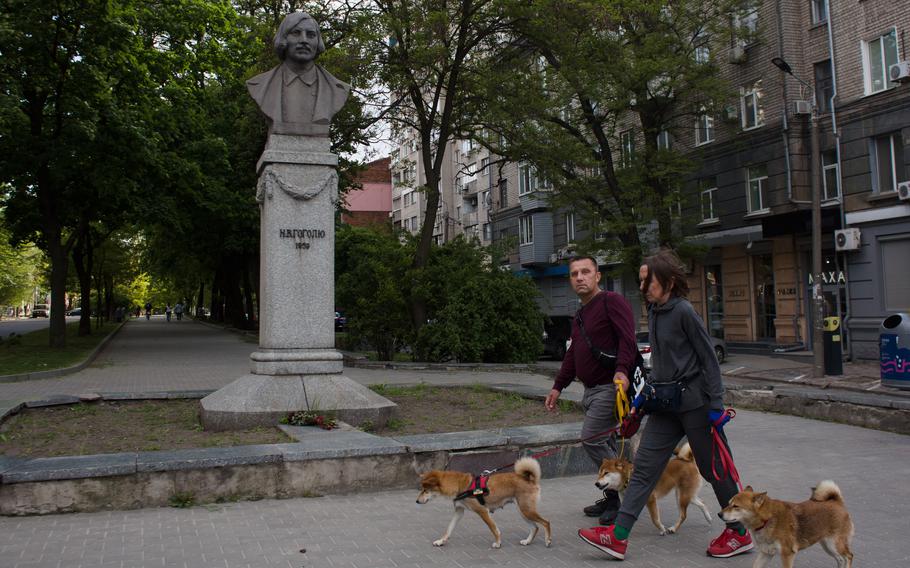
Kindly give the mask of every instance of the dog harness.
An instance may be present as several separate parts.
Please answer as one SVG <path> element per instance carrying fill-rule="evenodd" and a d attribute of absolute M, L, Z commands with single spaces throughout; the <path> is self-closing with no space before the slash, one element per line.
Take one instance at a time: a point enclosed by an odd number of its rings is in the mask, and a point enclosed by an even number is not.
<path fill-rule="evenodd" d="M 476 498 L 481 505 L 485 505 L 485 501 L 484 497 L 490 493 L 487 483 L 489 476 L 479 475 L 474 477 L 472 482 L 468 489 L 458 494 L 454 499 L 456 501 L 471 497 Z"/>

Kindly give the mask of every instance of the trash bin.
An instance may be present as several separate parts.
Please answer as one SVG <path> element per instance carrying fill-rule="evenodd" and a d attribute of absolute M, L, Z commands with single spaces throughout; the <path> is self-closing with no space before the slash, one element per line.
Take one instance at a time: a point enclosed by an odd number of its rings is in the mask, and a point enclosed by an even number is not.
<path fill-rule="evenodd" d="M 904 313 L 899 313 L 886 317 L 880 328 L 880 368 L 882 385 L 903 389 L 910 389 L 910 314 Z"/>
<path fill-rule="evenodd" d="M 842 348 L 842 337 L 839 317 L 825 317 L 824 322 L 823 344 L 824 348 L 824 374 L 834 376 L 843 375 Z"/>

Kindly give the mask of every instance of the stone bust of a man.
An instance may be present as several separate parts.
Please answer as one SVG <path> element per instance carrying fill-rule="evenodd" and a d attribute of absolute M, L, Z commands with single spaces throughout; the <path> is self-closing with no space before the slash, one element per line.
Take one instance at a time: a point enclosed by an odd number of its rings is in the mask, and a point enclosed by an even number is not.
<path fill-rule="evenodd" d="M 269 133 L 314 136 L 328 136 L 330 120 L 343 106 L 350 92 L 350 86 L 334 77 L 315 62 L 325 47 L 318 25 L 308 13 L 298 11 L 288 14 L 281 23 L 275 36 L 274 49 L 282 63 L 276 67 L 247 81 L 248 91 L 270 122 Z"/>

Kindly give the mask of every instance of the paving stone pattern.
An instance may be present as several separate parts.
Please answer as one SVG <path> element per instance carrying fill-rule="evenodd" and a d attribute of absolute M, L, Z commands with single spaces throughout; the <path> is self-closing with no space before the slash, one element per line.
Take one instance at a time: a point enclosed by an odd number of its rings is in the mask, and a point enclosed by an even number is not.
<path fill-rule="evenodd" d="M 486 526 L 468 511 L 446 548 L 434 548 L 431 543 L 446 529 L 452 507 L 442 499 L 420 506 L 415 503 L 416 491 L 391 491 L 355 495 L 249 502 L 182 509 L 150 509 L 134 511 L 0 519 L 0 566 L 5 568 L 44 567 L 340 567 L 352 568 L 385 567 L 600 567 L 611 561 L 602 553 L 579 540 L 574 533 L 591 522 L 579 511 L 597 495 L 590 476 L 544 480 L 540 512 L 554 524 L 554 546 L 548 550 L 539 539 L 527 548 L 516 543 L 526 535 L 526 526 L 512 504 L 493 516 L 503 532 L 503 549 L 493 551 Z M 867 568 L 897 568 L 910 565 L 910 547 L 904 533 L 906 506 L 910 501 L 910 486 L 905 478 L 910 468 L 910 440 L 906 436 L 798 418 L 742 411 L 728 429 L 740 471 L 746 481 L 776 497 L 794 501 L 804 500 L 817 482 L 830 477 L 840 485 L 856 525 L 855 566 Z M 705 557 L 705 546 L 723 527 L 719 520 L 709 525 L 693 511 L 677 536 L 659 536 L 644 512 L 632 535 L 625 566 L 645 568 L 750 567 L 755 557 L 751 554 L 724 560 Z M 817 546 L 798 554 L 797 565 L 803 568 L 833 568 L 834 562 Z M 660 502 L 664 521 L 677 518 L 671 497 Z M 700 493 L 713 512 L 718 506 L 707 486 Z"/>
<path fill-rule="evenodd" d="M 488 530 L 476 516 L 468 512 L 445 548 L 431 546 L 448 524 L 452 506 L 440 500 L 421 506 L 415 504 L 416 490 L 239 503 L 183 509 L 170 508 L 21 518 L 0 518 L 0 568 L 41 567 L 269 567 L 463 567 L 486 566 L 523 567 L 605 566 L 606 556 L 578 539 L 574 532 L 592 522 L 579 512 L 597 496 L 591 476 L 544 479 L 540 510 L 554 525 L 554 546 L 548 550 L 539 539 L 527 548 L 517 544 L 527 529 L 513 505 L 493 515 L 504 535 L 503 549 L 491 550 Z M 728 430 L 743 479 L 777 498 L 799 501 L 809 496 L 809 488 L 825 477 L 833 479 L 841 486 L 857 527 L 854 548 L 857 567 L 894 568 L 910 566 L 910 544 L 904 533 L 906 506 L 910 501 L 910 437 L 793 417 L 742 411 Z M 78 395 L 90 392 L 138 393 L 218 389 L 247 371 L 255 343 L 242 341 L 238 336 L 188 321 L 165 323 L 163 317 L 129 322 L 93 365 L 76 374 L 54 379 L 0 384 L 0 402 L 37 400 L 55 395 Z M 753 554 L 724 560 L 705 557 L 705 546 L 723 527 L 717 520 L 710 527 L 696 514 L 690 515 L 679 535 L 660 537 L 644 513 L 632 536 L 625 566 L 646 568 L 751 567 Z M 345 369 L 345 374 L 361 383 L 484 383 L 547 389 L 552 379 L 533 374 L 416 370 Z M 816 546 L 797 555 L 800 568 L 834 567 L 833 561 Z M 671 497 L 661 504 L 665 521 L 677 518 Z M 725 367 L 733 371 L 749 359 L 735 355 Z M 715 512 L 718 507 L 709 489 L 703 488 L 702 497 Z M 573 384 L 567 396 L 581 391 Z"/>

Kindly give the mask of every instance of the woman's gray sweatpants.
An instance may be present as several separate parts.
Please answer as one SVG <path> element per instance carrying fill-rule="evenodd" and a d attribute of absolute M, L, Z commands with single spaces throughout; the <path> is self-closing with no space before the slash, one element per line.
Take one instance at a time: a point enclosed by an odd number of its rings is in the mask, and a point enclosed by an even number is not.
<path fill-rule="evenodd" d="M 615 385 L 611 384 L 585 388 L 582 400 L 582 405 L 585 415 L 580 438 L 585 439 L 596 434 L 609 430 L 617 425 L 615 417 Z M 604 458 L 616 458 L 617 454 L 615 435 L 607 435 L 582 443 L 584 450 L 599 469 Z"/>
<path fill-rule="evenodd" d="M 712 471 L 712 440 L 707 406 L 680 413 L 659 413 L 649 414 L 634 461 L 634 469 L 616 521 L 617 525 L 631 530 L 679 442 L 683 436 L 687 437 L 700 473 L 711 485 L 721 508 L 725 507 L 739 489 L 730 475 L 725 475 L 719 457 L 715 456 L 714 468 L 723 479 L 716 480 Z"/>

